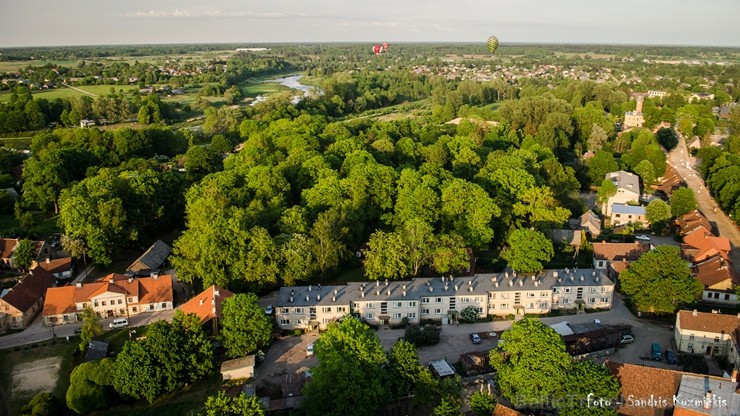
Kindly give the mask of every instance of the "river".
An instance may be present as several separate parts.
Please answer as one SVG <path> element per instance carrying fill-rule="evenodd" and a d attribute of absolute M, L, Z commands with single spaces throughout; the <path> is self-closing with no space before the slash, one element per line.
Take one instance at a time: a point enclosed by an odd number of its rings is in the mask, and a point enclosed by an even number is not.
<path fill-rule="evenodd" d="M 291 76 L 283 77 L 264 81 L 264 83 L 278 83 L 292 89 L 300 91 L 300 93 L 293 96 L 292 101 L 293 104 L 297 104 L 301 99 L 312 91 L 316 91 L 320 96 L 323 92 L 318 87 L 312 86 L 307 86 L 300 83 L 300 80 L 304 75 L 293 75 Z M 258 95 L 250 105 L 253 106 L 258 103 L 266 100 L 268 96 L 262 95 Z"/>

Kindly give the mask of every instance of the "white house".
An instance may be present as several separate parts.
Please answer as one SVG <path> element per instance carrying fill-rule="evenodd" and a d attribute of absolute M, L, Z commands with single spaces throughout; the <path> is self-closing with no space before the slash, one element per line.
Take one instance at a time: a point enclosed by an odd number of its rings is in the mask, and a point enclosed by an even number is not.
<path fill-rule="evenodd" d="M 729 356 L 733 343 L 733 335 L 740 324 L 740 315 L 730 315 L 681 310 L 677 315 L 674 333 L 675 341 L 678 351 L 703 354 L 714 356 Z"/>
<path fill-rule="evenodd" d="M 611 217 L 612 206 L 617 203 L 626 204 L 639 201 L 640 193 L 639 179 L 637 175 L 625 171 L 607 172 L 605 179 L 611 180 L 617 188 L 617 193 L 608 199 L 603 209 L 604 215 L 608 217 Z"/>

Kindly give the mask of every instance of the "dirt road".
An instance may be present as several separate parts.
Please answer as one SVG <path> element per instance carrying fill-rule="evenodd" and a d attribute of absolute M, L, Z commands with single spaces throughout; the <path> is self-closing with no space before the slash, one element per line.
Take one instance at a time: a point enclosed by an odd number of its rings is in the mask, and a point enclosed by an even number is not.
<path fill-rule="evenodd" d="M 668 154 L 668 161 L 677 171 L 687 184 L 694 192 L 697 200 L 698 207 L 711 223 L 715 225 L 719 232 L 720 236 L 728 238 L 731 242 L 732 248 L 730 255 L 731 259 L 735 265 L 740 265 L 740 230 L 737 226 L 721 209 L 712 197 L 707 189 L 703 180 L 696 171 L 697 159 L 690 156 L 683 136 L 677 132 L 679 139 L 679 145 Z"/>

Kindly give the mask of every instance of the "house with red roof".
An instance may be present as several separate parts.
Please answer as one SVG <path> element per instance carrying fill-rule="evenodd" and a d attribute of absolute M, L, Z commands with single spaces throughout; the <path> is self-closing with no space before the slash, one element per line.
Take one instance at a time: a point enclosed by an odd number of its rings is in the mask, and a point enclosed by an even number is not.
<path fill-rule="evenodd" d="M 703 354 L 714 356 L 728 356 L 732 347 L 732 335 L 740 325 L 740 316 L 720 314 L 715 312 L 711 313 L 682 310 L 677 314 L 674 332 L 675 342 L 678 351 Z"/>
<path fill-rule="evenodd" d="M 198 317 L 205 328 L 210 329 L 216 334 L 218 331 L 218 322 L 221 317 L 222 304 L 225 299 L 233 296 L 233 293 L 223 288 L 213 285 L 195 296 L 190 300 L 179 307 L 180 311 L 186 314 L 192 313 Z"/>
<path fill-rule="evenodd" d="M 20 280 L 16 285 L 9 289 L 4 290 L 0 295 L 0 331 L 7 328 L 18 329 L 25 329 L 33 320 L 38 314 L 44 303 L 44 298 L 48 288 L 54 286 L 57 278 L 45 270 L 37 267 L 33 269 Z"/>
<path fill-rule="evenodd" d="M 731 262 L 718 254 L 701 262 L 694 264 L 693 269 L 694 278 L 700 282 L 704 287 L 702 301 L 733 306 L 737 305 L 737 295 L 734 288 L 740 284 L 740 277 L 735 271 Z"/>
<path fill-rule="evenodd" d="M 17 270 L 17 266 L 15 265 L 13 260 L 15 251 L 21 240 L 17 239 L 4 238 L 0 238 L 0 269 L 4 269 Z M 36 250 L 36 262 L 51 257 L 51 248 L 44 240 L 36 241 L 32 240 Z M 30 267 L 34 268 L 35 266 Z"/>
<path fill-rule="evenodd" d="M 731 248 L 729 239 L 725 237 L 717 237 L 708 229 L 703 226 L 700 226 L 684 236 L 681 248 L 685 257 L 693 263 L 697 263 L 718 255 L 722 256 L 725 260 L 729 260 L 729 253 Z"/>
<path fill-rule="evenodd" d="M 173 309 L 173 276 L 153 274 L 149 277 L 143 278 L 136 278 L 113 273 L 93 283 L 69 285 L 48 290 L 42 313 L 45 325 L 58 325 L 76 322 L 80 320 L 82 311 L 88 307 L 92 308 L 100 318 L 121 317 L 126 317 L 143 313 Z"/>

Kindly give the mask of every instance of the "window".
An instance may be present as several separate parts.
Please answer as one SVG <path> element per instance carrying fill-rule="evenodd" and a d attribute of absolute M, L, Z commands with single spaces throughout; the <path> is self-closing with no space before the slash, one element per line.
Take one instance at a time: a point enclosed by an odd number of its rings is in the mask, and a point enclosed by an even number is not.
<path fill-rule="evenodd" d="M 302 308 L 295 308 L 294 310 L 294 314 L 303 314 Z"/>
<path fill-rule="evenodd" d="M 694 340 L 694 335 L 690 335 L 689 338 L 689 340 Z"/>
<path fill-rule="evenodd" d="M 102 301 L 101 304 L 102 306 L 106 306 L 107 302 L 106 304 L 106 301 Z"/>
<path fill-rule="evenodd" d="M 491 310 L 495 310 L 495 304 L 491 303 L 489 309 Z"/>
<path fill-rule="evenodd" d="M 393 318 L 396 319 L 400 319 L 402 318 L 402 314 L 400 313 L 393 313 Z"/>
<path fill-rule="evenodd" d="M 435 310 L 435 314 L 439 314 L 438 315 L 442 313 L 442 309 L 440 308 L 436 308 Z"/>
<path fill-rule="evenodd" d="M 501 299 L 508 299 L 509 297 L 509 293 L 501 293 Z"/>
<path fill-rule="evenodd" d="M 421 310 L 421 314 L 428 314 L 430 313 L 428 308 L 422 308 Z"/>
<path fill-rule="evenodd" d="M 462 297 L 461 300 L 461 302 L 466 303 L 470 303 L 470 297 Z"/>
<path fill-rule="evenodd" d="M 596 298 L 588 298 L 588 303 L 596 303 Z"/>
<path fill-rule="evenodd" d="M 289 314 L 289 308 L 281 308 L 280 311 L 280 313 L 285 315 Z"/>
<path fill-rule="evenodd" d="M 565 293 L 571 293 L 572 289 L 573 288 L 568 287 L 566 288 L 565 289 Z"/>
<path fill-rule="evenodd" d="M 288 319 L 281 319 L 280 322 L 281 325 L 288 325 L 290 324 L 290 320 Z"/>
<path fill-rule="evenodd" d="M 435 297 L 435 303 L 442 303 L 442 299 L 441 297 L 437 297 L 436 299 Z"/>
<path fill-rule="evenodd" d="M 117 302 L 117 304 L 120 304 L 118 305 L 122 304 L 122 299 L 118 299 Z"/>
<path fill-rule="evenodd" d="M 719 293 L 714 293 L 714 297 L 715 299 L 719 299 Z"/>
<path fill-rule="evenodd" d="M 161 305 L 162 308 L 166 308 L 167 307 L 167 303 L 166 302 L 162 302 Z"/>
<path fill-rule="evenodd" d="M 530 298 L 534 298 L 536 296 L 534 292 L 527 292 L 527 297 Z"/>
<path fill-rule="evenodd" d="M 330 307 L 323 307 L 322 310 L 323 313 L 330 313 L 332 312 L 332 308 Z"/>
<path fill-rule="evenodd" d="M 425 297 L 421 299 L 421 302 L 424 303 L 428 303 L 430 302 L 430 298 Z"/>
<path fill-rule="evenodd" d="M 375 319 L 374 318 L 374 314 L 372 313 L 367 313 L 366 315 L 366 319 L 369 320 Z"/>
<path fill-rule="evenodd" d="M 411 313 L 407 313 L 407 318 L 412 319 L 416 319 L 416 313 L 412 312 Z"/>
<path fill-rule="evenodd" d="M 416 301 L 410 301 L 408 304 L 409 307 L 416 307 Z"/>
<path fill-rule="evenodd" d="M 129 297 L 128 300 L 129 303 L 133 303 L 134 302 L 132 297 Z"/>
<path fill-rule="evenodd" d="M 718 342 L 720 341 L 720 337 L 718 336 L 717 335 L 714 339 L 714 342 Z"/>
<path fill-rule="evenodd" d="M 617 218 L 620 218 L 621 216 L 621 214 L 615 214 L 616 219 Z"/>
<path fill-rule="evenodd" d="M 508 309 L 508 304 L 501 304 L 501 309 Z"/>
<path fill-rule="evenodd" d="M 610 291 L 611 290 L 607 287 L 601 287 L 601 291 L 602 293 L 606 293 Z"/>
<path fill-rule="evenodd" d="M 729 294 L 725 294 L 724 296 L 724 300 L 730 300 L 730 296 Z"/>
<path fill-rule="evenodd" d="M 327 324 L 331 322 L 333 320 L 330 318 L 323 318 L 322 322 L 325 324 Z"/>
<path fill-rule="evenodd" d="M 86 303 L 82 303 L 83 310 L 85 308 L 87 308 L 88 304 Z M 6 305 L 5 309 L 8 310 L 8 308 Z"/>
<path fill-rule="evenodd" d="M 601 300 L 602 303 L 609 303 L 609 300 L 611 300 L 607 297 L 602 297 Z"/>
<path fill-rule="evenodd" d="M 138 311 L 136 306 L 135 305 L 132 309 L 132 311 L 133 313 L 137 313 Z"/>
<path fill-rule="evenodd" d="M 540 293 L 540 297 L 547 297 L 549 296 L 549 292 L 544 291 Z"/>
<path fill-rule="evenodd" d="M 154 310 L 154 304 L 150 304 L 149 306 L 149 310 Z"/>
<path fill-rule="evenodd" d="M 124 309 L 119 309 L 119 315 L 124 315 L 126 313 Z"/>
<path fill-rule="evenodd" d="M 496 294 L 494 293 L 489 293 L 489 297 L 490 299 L 494 299 L 496 298 Z"/>
<path fill-rule="evenodd" d="M 549 307 L 549 303 L 544 302 L 542 303 L 541 304 L 541 309 L 548 309 Z"/>
<path fill-rule="evenodd" d="M 531 309 L 534 308 L 534 303 L 529 303 L 529 306 L 527 306 Z"/>
<path fill-rule="evenodd" d="M 340 306 L 338 307 L 337 308 L 337 312 L 340 313 L 346 313 L 346 307 Z"/>
<path fill-rule="evenodd" d="M 596 293 L 597 289 L 596 291 L 596 287 L 590 287 L 589 289 L 589 293 Z"/>
<path fill-rule="evenodd" d="M 367 308 L 374 308 L 375 306 L 376 305 L 372 302 L 368 302 L 366 305 Z"/>
<path fill-rule="evenodd" d="M 402 302 L 395 302 L 395 307 L 397 308 L 401 308 L 402 306 Z"/>

